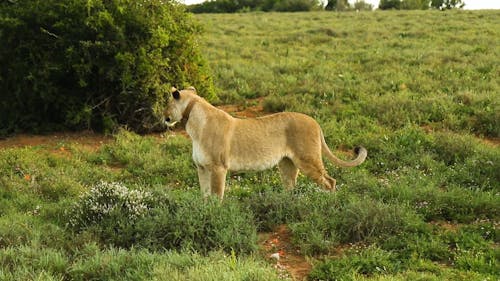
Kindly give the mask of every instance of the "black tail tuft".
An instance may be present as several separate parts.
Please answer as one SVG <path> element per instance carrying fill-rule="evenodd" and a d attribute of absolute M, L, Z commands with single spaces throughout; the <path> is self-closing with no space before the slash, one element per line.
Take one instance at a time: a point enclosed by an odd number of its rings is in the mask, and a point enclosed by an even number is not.
<path fill-rule="evenodd" d="M 356 146 L 354 150 L 355 154 L 359 154 L 362 148 L 361 146 L 357 146 L 357 148 Z"/>

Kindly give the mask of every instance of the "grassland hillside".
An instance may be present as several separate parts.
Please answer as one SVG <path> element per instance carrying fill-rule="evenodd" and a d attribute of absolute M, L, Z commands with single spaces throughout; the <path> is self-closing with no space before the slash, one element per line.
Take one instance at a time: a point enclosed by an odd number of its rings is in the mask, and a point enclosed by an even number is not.
<path fill-rule="evenodd" d="M 397 129 L 410 125 L 426 126 L 433 129 L 495 137 L 500 137 L 499 82 L 499 69 L 500 35 L 497 11 L 456 11 L 450 12 L 426 11 L 397 12 L 332 13 L 324 12 L 312 13 L 285 13 L 206 15 L 196 15 L 205 28 L 206 54 L 212 66 L 223 102 L 243 102 L 245 98 L 266 97 L 265 108 L 269 111 L 294 110 L 308 113 L 325 122 L 348 119 L 357 120 L 364 118 L 378 127 Z"/>
<path fill-rule="evenodd" d="M 266 13 L 195 15 L 205 30 L 202 49 L 211 66 L 220 101 L 219 106 L 259 115 L 279 111 L 299 111 L 313 116 L 321 124 L 330 147 L 347 159 L 352 146 L 364 145 L 370 156 L 362 166 L 349 169 L 337 168 L 327 162 L 327 171 L 338 180 L 339 192 L 323 192 L 308 179 L 300 175 L 298 186 L 292 193 L 283 191 L 277 170 L 228 175 L 229 192 L 223 202 L 201 198 L 191 155 L 190 141 L 181 134 L 167 132 L 159 136 L 140 136 L 122 129 L 111 138 L 97 139 L 89 144 L 84 138 L 58 138 L 54 141 L 19 146 L 8 140 L 0 143 L 0 280 L 497 280 L 500 275 L 499 223 L 500 217 L 500 69 L 500 11 L 393 11 L 387 12 L 345 13 L 318 12 L 302 13 Z M 269 253 L 280 253 L 280 260 L 269 259 Z"/>

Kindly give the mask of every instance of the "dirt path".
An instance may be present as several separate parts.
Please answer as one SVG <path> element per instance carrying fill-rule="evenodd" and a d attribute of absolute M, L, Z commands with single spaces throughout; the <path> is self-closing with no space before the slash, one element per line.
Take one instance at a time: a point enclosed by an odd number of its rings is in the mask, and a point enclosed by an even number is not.
<path fill-rule="evenodd" d="M 68 143 L 80 144 L 86 148 L 93 149 L 97 149 L 103 144 L 111 142 L 114 138 L 111 136 L 107 136 L 89 131 L 85 131 L 81 132 L 65 132 L 53 133 L 45 135 L 21 134 L 4 139 L 0 139 L 0 148 L 44 145 L 49 146 L 56 146 Z M 253 118 L 265 115 L 263 108 L 263 97 L 246 101 L 249 106 L 239 105 L 221 105 L 216 107 L 227 112 L 233 116 L 239 118 Z M 480 141 L 487 145 L 494 147 L 500 146 L 500 138 L 490 137 L 492 138 L 483 138 L 477 137 Z M 429 133 L 434 130 L 424 126 L 423 129 Z M 187 136 L 183 130 L 176 130 L 179 134 Z M 338 150 L 344 150 L 340 146 Z"/>
<path fill-rule="evenodd" d="M 88 131 L 84 131 L 82 132 L 58 132 L 45 135 L 21 134 L 15 136 L 0 140 L 0 148 L 36 146 L 41 146 L 41 145 L 49 147 L 63 146 L 69 143 L 74 144 L 78 144 L 86 148 L 95 149 L 99 148 L 103 144 L 111 142 L 114 137 L 95 133 Z"/>
<path fill-rule="evenodd" d="M 227 112 L 233 116 L 239 118 L 253 118 L 261 116 L 265 114 L 263 108 L 263 102 L 264 98 L 259 98 L 255 99 L 252 99 L 248 100 L 248 104 L 253 104 L 249 106 L 237 105 L 225 105 L 217 106 L 217 109 L 218 108 L 226 112 Z"/>
<path fill-rule="evenodd" d="M 102 145 L 112 141 L 114 137 L 88 131 L 83 131 L 81 132 L 57 132 L 45 135 L 24 134 L 20 134 L 4 139 L 0 139 L 0 148 L 35 146 L 41 145 L 50 147 L 61 146 L 68 143 L 81 145 L 86 148 L 93 149 L 97 149 Z M 262 98 L 249 100 L 249 104 L 256 104 L 248 107 L 237 105 L 226 105 L 218 106 L 218 108 L 223 110 L 238 118 L 253 118 L 263 115 Z M 180 133 L 182 135 L 186 134 Z"/>
<path fill-rule="evenodd" d="M 291 240 L 291 234 L 286 225 L 280 225 L 272 232 L 259 234 L 259 244 L 264 256 L 273 263 L 276 269 L 284 276 L 291 276 L 295 280 L 300 281 L 305 280 L 311 270 L 312 266 L 308 260 L 304 256 L 300 254 L 299 250 L 292 245 Z"/>

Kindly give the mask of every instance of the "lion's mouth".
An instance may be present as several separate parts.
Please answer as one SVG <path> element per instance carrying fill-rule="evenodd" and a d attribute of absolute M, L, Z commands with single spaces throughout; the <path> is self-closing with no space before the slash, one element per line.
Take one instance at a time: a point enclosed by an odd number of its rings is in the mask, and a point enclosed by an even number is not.
<path fill-rule="evenodd" d="M 171 121 L 171 120 L 168 116 L 165 120 L 165 124 L 169 127 L 173 127 L 180 121 Z"/>

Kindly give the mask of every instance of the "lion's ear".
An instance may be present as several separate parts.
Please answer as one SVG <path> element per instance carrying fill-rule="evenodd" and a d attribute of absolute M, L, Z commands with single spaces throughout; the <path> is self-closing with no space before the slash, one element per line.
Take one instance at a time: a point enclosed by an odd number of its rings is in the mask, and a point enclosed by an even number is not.
<path fill-rule="evenodd" d="M 177 89 L 173 88 L 172 91 L 173 89 L 172 94 L 173 98 L 177 100 L 180 99 L 180 93 Z"/>
<path fill-rule="evenodd" d="M 194 86 L 190 86 L 186 89 L 196 92 L 196 90 Z"/>

